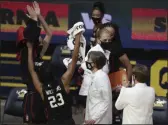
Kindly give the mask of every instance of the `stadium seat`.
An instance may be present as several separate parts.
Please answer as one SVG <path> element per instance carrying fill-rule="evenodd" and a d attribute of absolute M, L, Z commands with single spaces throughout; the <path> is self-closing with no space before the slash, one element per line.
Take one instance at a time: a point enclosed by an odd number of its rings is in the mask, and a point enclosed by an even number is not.
<path fill-rule="evenodd" d="M 154 107 L 153 117 L 154 125 L 163 124 L 168 124 L 168 103 L 167 105 L 168 101 L 167 102 L 168 99 L 165 97 L 157 96 L 155 100 Z"/>
<path fill-rule="evenodd" d="M 13 88 L 10 92 L 8 97 L 5 103 L 4 110 L 2 117 L 1 125 L 2 124 L 4 123 L 4 118 L 5 114 L 17 117 L 23 117 L 23 105 L 22 107 L 24 95 L 26 93 L 26 89 L 24 88 Z"/>

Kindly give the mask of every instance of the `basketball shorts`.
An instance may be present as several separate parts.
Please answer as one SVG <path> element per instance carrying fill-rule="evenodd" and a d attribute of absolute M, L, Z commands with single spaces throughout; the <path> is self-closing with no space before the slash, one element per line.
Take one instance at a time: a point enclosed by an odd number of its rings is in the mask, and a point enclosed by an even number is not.
<path fill-rule="evenodd" d="M 42 124 L 48 123 L 47 122 L 47 116 L 46 118 L 47 114 L 45 113 L 47 113 L 45 109 L 44 104 L 39 93 L 35 92 L 29 92 L 25 94 L 23 104 L 24 114 L 23 119 L 24 123 Z"/>

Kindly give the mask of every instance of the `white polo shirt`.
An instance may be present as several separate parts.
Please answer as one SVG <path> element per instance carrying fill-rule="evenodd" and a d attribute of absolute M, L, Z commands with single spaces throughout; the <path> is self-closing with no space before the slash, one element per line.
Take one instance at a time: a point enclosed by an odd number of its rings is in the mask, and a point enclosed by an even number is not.
<path fill-rule="evenodd" d="M 91 79 L 92 73 L 90 70 L 88 70 L 85 63 L 82 63 L 81 66 L 84 70 L 83 80 L 82 83 L 79 93 L 79 95 L 87 96 L 88 94 L 88 90 L 91 83 Z M 105 52 L 99 44 L 97 44 L 97 45 L 91 48 L 88 52 L 85 58 L 85 62 L 86 61 L 88 60 L 88 56 L 89 52 L 94 51 L 101 51 L 106 57 L 106 59 L 109 60 L 110 52 L 111 51 L 106 50 Z M 104 66 L 102 70 L 107 73 L 109 73 L 109 66 L 108 60 L 106 64 L 105 66 Z"/>
<path fill-rule="evenodd" d="M 100 70 L 99 70 L 93 74 L 92 79 L 91 85 L 90 85 L 88 93 L 86 105 L 85 120 L 94 120 L 97 122 L 94 124 L 112 124 L 112 93 L 110 81 L 108 76 L 104 71 Z"/>
<path fill-rule="evenodd" d="M 148 87 L 145 83 L 136 83 L 134 87 L 130 88 L 128 88 L 122 87 L 120 94 L 115 104 L 115 106 L 118 110 L 122 110 L 123 108 L 123 119 L 122 124 L 153 124 L 152 113 L 153 115 L 153 107 L 155 99 L 155 92 L 153 88 L 152 87 Z"/>

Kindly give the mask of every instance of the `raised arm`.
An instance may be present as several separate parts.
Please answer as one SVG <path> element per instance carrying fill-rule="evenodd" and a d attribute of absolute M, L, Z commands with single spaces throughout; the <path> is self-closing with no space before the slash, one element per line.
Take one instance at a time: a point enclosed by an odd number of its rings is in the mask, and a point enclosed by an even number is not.
<path fill-rule="evenodd" d="M 42 88 L 41 83 L 39 79 L 37 74 L 34 69 L 33 56 L 33 52 L 32 54 L 33 49 L 32 44 L 28 42 L 27 41 L 28 53 L 28 68 L 31 75 L 32 80 L 34 85 L 36 89 L 40 94 L 43 100 L 44 98 L 42 92 Z"/>
<path fill-rule="evenodd" d="M 46 33 L 46 35 L 44 39 L 42 41 L 42 38 L 40 42 L 42 42 L 43 46 L 42 50 L 40 54 L 40 57 L 42 57 L 45 53 L 46 52 L 49 45 L 52 37 L 52 33 L 50 29 L 43 16 L 41 15 L 40 10 L 39 4 L 35 1 L 34 3 L 33 1 L 33 5 L 36 15 L 37 13 L 37 16 L 41 23 Z"/>
<path fill-rule="evenodd" d="M 73 76 L 75 69 L 76 64 L 78 59 L 78 55 L 79 51 L 80 43 L 81 32 L 79 33 L 75 36 L 75 44 L 73 53 L 72 57 L 72 61 L 71 62 L 68 66 L 68 69 L 67 70 L 63 75 L 61 79 L 64 85 L 64 87 L 68 87 L 71 80 Z"/>

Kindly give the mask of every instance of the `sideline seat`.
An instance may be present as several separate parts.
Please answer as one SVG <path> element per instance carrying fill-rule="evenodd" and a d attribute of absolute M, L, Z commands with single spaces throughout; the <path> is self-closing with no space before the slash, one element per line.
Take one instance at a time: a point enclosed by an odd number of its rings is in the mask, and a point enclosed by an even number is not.
<path fill-rule="evenodd" d="M 16 117 L 23 117 L 23 105 L 22 107 L 23 103 L 23 99 L 26 92 L 26 88 L 13 88 L 10 92 L 8 97 L 5 103 L 4 110 L 2 115 L 2 119 L 1 124 L 3 125 L 4 121 L 5 114 L 10 115 Z"/>

